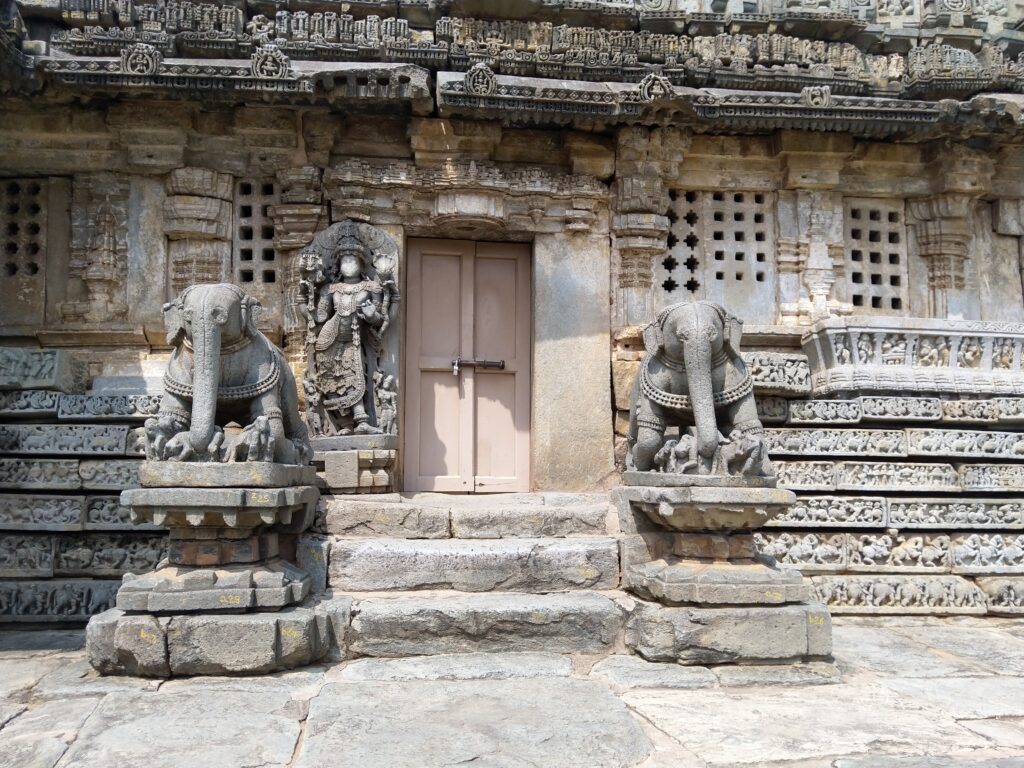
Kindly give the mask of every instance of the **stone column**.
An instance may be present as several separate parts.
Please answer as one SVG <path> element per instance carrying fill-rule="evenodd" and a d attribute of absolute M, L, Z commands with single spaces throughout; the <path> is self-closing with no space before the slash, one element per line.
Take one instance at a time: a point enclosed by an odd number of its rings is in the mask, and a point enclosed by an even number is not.
<path fill-rule="evenodd" d="M 591 490 L 600 486 L 613 471 L 610 369 L 609 239 L 596 222 L 591 232 L 575 234 L 537 234 L 534 246 L 534 326 L 535 330 L 532 432 L 533 438 L 533 486 L 539 490 Z"/>
<path fill-rule="evenodd" d="M 327 226 L 327 207 L 322 203 L 321 174 L 318 168 L 304 167 L 282 171 L 277 176 L 281 189 L 281 202 L 271 208 L 270 214 L 274 221 L 274 246 L 284 266 L 283 273 L 284 286 L 283 337 L 282 345 L 287 358 L 298 375 L 304 367 L 305 321 L 297 309 L 301 301 L 298 290 L 300 253 L 312 240 L 316 233 Z"/>
<path fill-rule="evenodd" d="M 784 132 L 776 138 L 776 150 L 781 162 L 783 190 L 779 192 L 777 246 L 779 275 L 778 302 L 782 321 L 809 324 L 843 307 L 842 297 L 836 295 L 833 289 L 843 269 L 842 198 L 836 190 L 842 169 L 853 148 L 851 137 Z"/>
<path fill-rule="evenodd" d="M 170 293 L 175 296 L 190 285 L 223 281 L 227 276 L 231 253 L 233 179 L 231 175 L 201 168 L 187 167 L 173 170 L 167 177 L 167 196 L 164 202 L 164 233 L 168 239 L 168 252 Z"/>

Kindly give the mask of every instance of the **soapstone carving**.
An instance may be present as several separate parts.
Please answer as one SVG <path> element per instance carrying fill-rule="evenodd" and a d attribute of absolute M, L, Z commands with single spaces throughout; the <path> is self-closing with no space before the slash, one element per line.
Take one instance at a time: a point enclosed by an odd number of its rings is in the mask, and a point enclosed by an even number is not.
<path fill-rule="evenodd" d="M 628 468 L 640 471 L 657 471 L 681 474 L 710 475 L 770 476 L 771 470 L 753 395 L 752 381 L 738 350 L 743 323 L 717 304 L 702 301 L 677 303 L 662 310 L 643 332 L 645 352 L 634 387 L 630 420 Z M 678 430 L 678 436 L 666 438 L 667 431 Z"/>
<path fill-rule="evenodd" d="M 397 262 L 397 243 L 380 229 L 344 219 L 317 234 L 300 258 L 301 270 L 300 293 L 307 322 L 307 367 L 303 385 L 307 400 L 307 422 L 314 435 L 386 434 L 393 431 L 396 413 L 394 377 L 380 369 L 385 337 L 392 321 L 400 298 L 395 277 Z"/>
<path fill-rule="evenodd" d="M 271 461 L 288 464 L 307 464 L 312 456 L 305 425 L 299 417 L 295 380 L 283 355 L 256 327 L 260 304 L 238 287 L 228 284 L 206 284 L 189 287 L 175 300 L 163 306 L 168 342 L 174 349 L 164 377 L 165 393 L 156 416 L 145 421 L 147 459 L 154 461 Z"/>

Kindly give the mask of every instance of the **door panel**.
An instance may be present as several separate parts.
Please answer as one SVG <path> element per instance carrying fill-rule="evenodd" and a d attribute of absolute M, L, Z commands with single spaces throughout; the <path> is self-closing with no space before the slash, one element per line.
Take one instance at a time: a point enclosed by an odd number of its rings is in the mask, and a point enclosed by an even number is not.
<path fill-rule="evenodd" d="M 405 490 L 484 492 L 529 490 L 529 448 L 531 325 L 530 246 L 458 241 L 409 240 L 408 249 L 407 409 Z M 473 360 L 504 361 L 504 370 L 472 366 Z M 452 363 L 457 357 L 470 362 L 453 375 Z"/>

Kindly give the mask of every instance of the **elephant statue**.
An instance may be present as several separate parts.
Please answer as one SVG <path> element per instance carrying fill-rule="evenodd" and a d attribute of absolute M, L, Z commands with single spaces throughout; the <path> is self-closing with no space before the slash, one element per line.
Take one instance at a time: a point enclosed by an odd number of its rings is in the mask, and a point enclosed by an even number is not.
<path fill-rule="evenodd" d="M 307 430 L 299 415 L 296 381 L 282 353 L 256 328 L 260 303 L 232 284 L 193 285 L 163 307 L 168 343 L 174 348 L 164 376 L 164 394 L 157 415 L 145 423 L 147 458 L 151 460 L 202 461 L 271 461 L 288 464 L 308 464 L 312 457 Z M 232 421 L 240 427 L 224 430 Z"/>
<path fill-rule="evenodd" d="M 751 378 L 739 353 L 742 322 L 715 303 L 700 301 L 678 303 L 663 309 L 642 333 L 646 350 L 632 391 L 627 460 L 627 469 L 639 471 L 672 471 L 702 475 L 770 476 L 772 472 L 762 440 L 763 429 L 756 411 Z M 680 431 L 673 451 L 681 460 L 666 462 L 666 432 L 672 426 Z"/>

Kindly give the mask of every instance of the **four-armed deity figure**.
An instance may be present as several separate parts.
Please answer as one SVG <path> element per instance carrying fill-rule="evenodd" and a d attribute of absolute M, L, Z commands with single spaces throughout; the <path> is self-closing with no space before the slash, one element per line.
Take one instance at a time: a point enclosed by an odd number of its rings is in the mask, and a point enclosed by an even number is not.
<path fill-rule="evenodd" d="M 395 255 L 388 246 L 392 241 L 377 230 L 371 233 L 360 229 L 371 229 L 346 219 L 319 233 L 301 257 L 301 287 L 307 324 L 307 367 L 304 388 L 307 393 L 307 422 L 315 435 L 377 434 L 383 432 L 375 405 L 374 386 L 380 379 L 378 373 L 383 337 L 390 323 L 391 313 L 399 299 L 394 277 Z M 381 249 L 370 248 L 365 241 L 380 240 Z"/>

